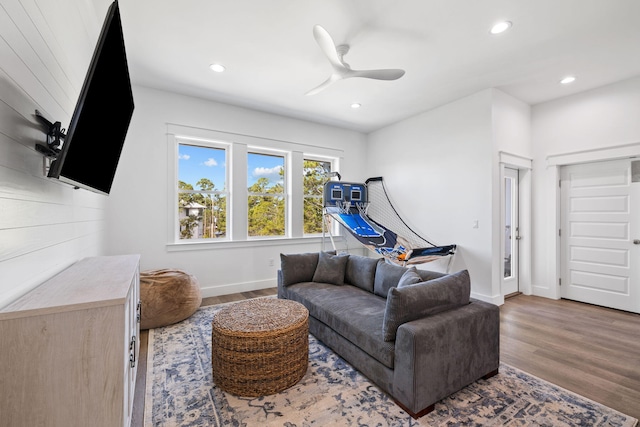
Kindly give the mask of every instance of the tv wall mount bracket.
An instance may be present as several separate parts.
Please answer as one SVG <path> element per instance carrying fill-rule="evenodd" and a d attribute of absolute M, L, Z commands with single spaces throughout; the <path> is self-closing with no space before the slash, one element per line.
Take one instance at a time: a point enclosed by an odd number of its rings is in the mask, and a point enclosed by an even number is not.
<path fill-rule="evenodd" d="M 66 136 L 65 129 L 61 129 L 61 122 L 58 121 L 54 123 L 51 122 L 47 119 L 37 110 L 34 111 L 37 119 L 47 126 L 46 136 L 47 134 L 46 145 L 37 143 L 35 147 L 37 151 L 50 158 L 56 158 L 60 152 L 60 147 Z"/>

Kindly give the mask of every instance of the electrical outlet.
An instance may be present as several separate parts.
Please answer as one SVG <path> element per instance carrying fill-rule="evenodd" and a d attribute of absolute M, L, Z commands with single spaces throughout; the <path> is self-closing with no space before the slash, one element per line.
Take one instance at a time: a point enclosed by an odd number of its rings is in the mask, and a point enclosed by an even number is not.
<path fill-rule="evenodd" d="M 275 264 L 274 265 L 274 260 L 275 259 L 271 258 L 269 259 L 268 260 L 268 265 L 269 267 L 273 267 Z"/>

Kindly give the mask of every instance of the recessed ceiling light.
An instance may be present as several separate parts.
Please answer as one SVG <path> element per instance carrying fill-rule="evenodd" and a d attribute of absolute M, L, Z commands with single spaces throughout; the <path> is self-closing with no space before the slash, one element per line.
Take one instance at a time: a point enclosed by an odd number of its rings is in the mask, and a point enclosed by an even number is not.
<path fill-rule="evenodd" d="M 567 76 L 560 80 L 561 85 L 562 84 L 568 84 L 573 83 L 576 79 L 576 77 L 574 76 Z"/>
<path fill-rule="evenodd" d="M 209 68 L 213 71 L 216 72 L 220 73 L 225 71 L 225 67 L 223 65 L 213 63 L 215 64 L 211 64 Z"/>
<path fill-rule="evenodd" d="M 491 28 L 490 33 L 493 34 L 498 34 L 502 33 L 507 30 L 513 25 L 510 21 L 503 21 L 496 24 Z"/>
<path fill-rule="evenodd" d="M 352 103 L 351 106 L 352 109 L 357 109 L 361 107 L 361 104 L 359 103 Z"/>

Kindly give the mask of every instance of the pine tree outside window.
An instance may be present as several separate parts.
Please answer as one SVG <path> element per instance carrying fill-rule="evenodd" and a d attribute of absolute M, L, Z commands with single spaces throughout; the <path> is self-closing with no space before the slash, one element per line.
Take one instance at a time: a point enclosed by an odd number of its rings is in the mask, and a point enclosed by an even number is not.
<path fill-rule="evenodd" d="M 276 140 L 168 124 L 168 155 L 171 161 L 168 168 L 169 212 L 169 251 L 186 251 L 217 247 L 241 247 L 251 240 L 250 245 L 271 245 L 288 244 L 287 240 L 308 239 L 319 240 L 323 235 L 323 219 L 322 195 L 325 182 L 339 170 L 340 150 Z M 335 236 L 337 227 L 329 225 Z M 260 244 L 259 240 L 271 240 Z"/>
<path fill-rule="evenodd" d="M 269 154 L 250 152 L 247 154 L 248 212 L 248 237 L 286 237 L 286 204 L 285 181 L 285 156 Z"/>
<path fill-rule="evenodd" d="M 183 143 L 178 143 L 178 202 L 179 240 L 213 239 L 227 239 L 228 200 L 229 194 L 227 190 L 227 151 L 225 147 L 202 146 Z"/>
<path fill-rule="evenodd" d="M 316 235 L 322 233 L 323 229 L 322 223 L 323 219 L 323 193 L 324 185 L 329 179 L 328 175 L 332 169 L 332 162 L 325 160 L 318 160 L 305 158 L 303 169 L 303 187 L 304 232 L 305 235 Z"/>

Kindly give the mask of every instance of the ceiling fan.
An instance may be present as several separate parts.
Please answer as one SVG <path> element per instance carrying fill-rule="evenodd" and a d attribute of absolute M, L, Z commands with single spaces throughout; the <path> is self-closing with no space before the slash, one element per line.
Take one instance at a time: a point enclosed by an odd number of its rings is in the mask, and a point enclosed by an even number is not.
<path fill-rule="evenodd" d="M 326 56 L 333 67 L 333 71 L 329 78 L 321 84 L 307 92 L 306 95 L 313 95 L 318 93 L 337 81 L 348 78 L 355 77 L 361 77 L 382 80 L 394 80 L 398 79 L 404 75 L 405 71 L 401 69 L 354 70 L 343 59 L 344 55 L 348 53 L 350 46 L 346 44 L 336 46 L 333 40 L 327 31 L 319 25 L 315 25 L 313 29 L 314 38 Z"/>

